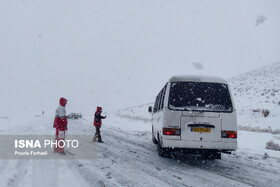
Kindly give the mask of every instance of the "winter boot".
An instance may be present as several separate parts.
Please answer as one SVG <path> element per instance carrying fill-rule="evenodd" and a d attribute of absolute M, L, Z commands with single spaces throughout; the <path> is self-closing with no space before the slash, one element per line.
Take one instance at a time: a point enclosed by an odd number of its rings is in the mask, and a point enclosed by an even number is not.
<path fill-rule="evenodd" d="M 97 138 L 97 136 L 94 136 L 92 140 L 92 142 L 96 142 Z"/>
<path fill-rule="evenodd" d="M 101 140 L 98 140 L 98 143 L 105 143 Z"/>
<path fill-rule="evenodd" d="M 66 153 L 65 152 L 61 152 L 60 151 L 61 155 L 66 155 Z"/>

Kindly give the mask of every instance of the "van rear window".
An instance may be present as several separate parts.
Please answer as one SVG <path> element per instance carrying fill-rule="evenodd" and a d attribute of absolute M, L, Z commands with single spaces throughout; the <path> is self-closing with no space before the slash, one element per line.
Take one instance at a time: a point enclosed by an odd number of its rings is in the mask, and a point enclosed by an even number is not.
<path fill-rule="evenodd" d="M 221 112 L 232 112 L 233 108 L 228 88 L 226 84 L 219 83 L 199 82 L 175 82 L 171 84 L 169 99 L 169 108 L 172 110 L 183 110 L 198 111 Z"/>

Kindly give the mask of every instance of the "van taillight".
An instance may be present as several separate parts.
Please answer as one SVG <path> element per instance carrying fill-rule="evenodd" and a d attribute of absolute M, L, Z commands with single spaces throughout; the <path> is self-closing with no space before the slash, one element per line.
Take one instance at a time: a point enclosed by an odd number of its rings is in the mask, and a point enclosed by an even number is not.
<path fill-rule="evenodd" d="M 181 133 L 181 129 L 175 128 L 163 128 L 163 135 L 170 135 L 179 136 Z"/>
<path fill-rule="evenodd" d="M 237 131 L 221 131 L 221 137 L 224 138 L 237 138 Z"/>

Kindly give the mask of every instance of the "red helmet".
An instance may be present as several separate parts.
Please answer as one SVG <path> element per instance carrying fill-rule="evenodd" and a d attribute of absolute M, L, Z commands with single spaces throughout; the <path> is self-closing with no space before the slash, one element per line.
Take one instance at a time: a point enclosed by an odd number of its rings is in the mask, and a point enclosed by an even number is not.
<path fill-rule="evenodd" d="M 59 103 L 60 101 L 60 105 L 64 107 L 65 107 L 67 103 L 67 99 L 66 99 L 62 97 L 61 96 Z"/>
<path fill-rule="evenodd" d="M 102 107 L 97 106 L 97 111 L 101 112 L 102 111 Z"/>

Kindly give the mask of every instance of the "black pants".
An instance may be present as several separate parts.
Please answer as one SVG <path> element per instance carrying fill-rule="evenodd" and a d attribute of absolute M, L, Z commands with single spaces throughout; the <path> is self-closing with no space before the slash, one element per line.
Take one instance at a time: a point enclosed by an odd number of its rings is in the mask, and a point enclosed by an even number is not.
<path fill-rule="evenodd" d="M 94 138 L 94 140 L 97 136 L 98 141 L 101 141 L 101 135 L 100 130 L 101 126 L 95 126 L 96 130 L 96 132 Z"/>

